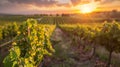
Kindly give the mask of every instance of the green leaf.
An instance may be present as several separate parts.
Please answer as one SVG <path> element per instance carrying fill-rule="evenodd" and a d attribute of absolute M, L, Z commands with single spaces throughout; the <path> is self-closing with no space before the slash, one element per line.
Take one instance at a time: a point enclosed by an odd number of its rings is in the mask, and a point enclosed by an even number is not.
<path fill-rule="evenodd" d="M 10 57 L 10 55 L 6 56 L 8 57 L 5 57 L 4 61 L 3 59 L 4 67 L 12 67 L 13 63 Z"/>

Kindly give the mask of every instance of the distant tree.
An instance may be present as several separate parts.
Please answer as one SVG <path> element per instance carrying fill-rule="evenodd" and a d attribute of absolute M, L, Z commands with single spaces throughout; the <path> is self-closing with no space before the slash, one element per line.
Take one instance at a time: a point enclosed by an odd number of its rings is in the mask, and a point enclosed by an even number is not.
<path fill-rule="evenodd" d="M 111 14 L 111 18 L 117 18 L 118 16 L 118 11 L 116 10 L 112 10 Z"/>
<path fill-rule="evenodd" d="M 56 14 L 56 16 L 59 16 L 59 14 Z"/>
<path fill-rule="evenodd" d="M 51 14 L 49 14 L 49 16 L 54 16 Z"/>
<path fill-rule="evenodd" d="M 64 14 L 63 12 L 62 16 L 71 16 L 68 14 Z"/>

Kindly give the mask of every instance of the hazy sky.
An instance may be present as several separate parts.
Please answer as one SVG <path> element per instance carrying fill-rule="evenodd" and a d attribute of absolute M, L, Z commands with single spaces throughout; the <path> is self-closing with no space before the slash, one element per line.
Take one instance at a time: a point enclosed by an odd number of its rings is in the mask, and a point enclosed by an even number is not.
<path fill-rule="evenodd" d="M 4 13 L 17 14 L 29 14 L 44 13 L 72 13 L 80 11 L 78 10 L 80 9 L 76 6 L 80 6 L 80 5 L 89 3 L 94 2 L 96 3 L 98 7 L 97 7 L 96 11 L 106 11 L 115 9 L 120 10 L 120 0 L 0 0 L 0 13 Z"/>

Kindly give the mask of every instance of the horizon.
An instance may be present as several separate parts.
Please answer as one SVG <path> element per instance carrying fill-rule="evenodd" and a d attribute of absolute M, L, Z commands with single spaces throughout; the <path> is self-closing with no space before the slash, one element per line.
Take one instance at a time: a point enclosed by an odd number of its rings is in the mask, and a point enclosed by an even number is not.
<path fill-rule="evenodd" d="M 115 10 L 120 11 L 120 0 L 113 0 L 115 1 L 111 0 L 33 0 L 35 1 L 31 0 L 0 0 L 1 1 L 0 4 L 0 13 L 5 14 L 61 14 L 63 13 L 68 14 L 77 13 L 81 13 L 80 6 L 84 5 L 85 4 L 94 3 L 96 8 L 91 12 L 95 12 L 110 11 Z"/>

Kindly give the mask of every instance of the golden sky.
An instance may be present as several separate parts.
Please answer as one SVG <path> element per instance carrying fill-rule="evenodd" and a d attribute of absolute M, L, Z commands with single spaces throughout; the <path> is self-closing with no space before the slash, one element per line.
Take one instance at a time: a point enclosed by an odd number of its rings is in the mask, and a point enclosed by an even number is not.
<path fill-rule="evenodd" d="M 80 12 L 80 6 L 84 4 L 88 4 L 93 2 L 95 3 L 97 7 L 96 7 L 95 11 L 110 11 L 115 9 L 120 11 L 120 0 L 0 0 L 0 13 L 4 13 L 15 14 L 34 14 L 49 13 L 47 14 L 52 13 L 71 13 Z"/>

